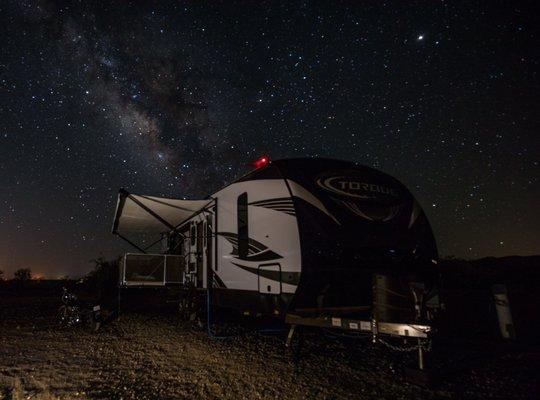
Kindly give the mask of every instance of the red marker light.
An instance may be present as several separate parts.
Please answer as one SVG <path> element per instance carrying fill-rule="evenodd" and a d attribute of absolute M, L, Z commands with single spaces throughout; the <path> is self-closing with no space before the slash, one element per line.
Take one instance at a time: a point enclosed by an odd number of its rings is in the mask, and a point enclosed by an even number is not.
<path fill-rule="evenodd" d="M 262 156 L 252 162 L 252 165 L 256 168 L 260 168 L 266 166 L 269 162 L 270 161 L 268 156 Z"/>

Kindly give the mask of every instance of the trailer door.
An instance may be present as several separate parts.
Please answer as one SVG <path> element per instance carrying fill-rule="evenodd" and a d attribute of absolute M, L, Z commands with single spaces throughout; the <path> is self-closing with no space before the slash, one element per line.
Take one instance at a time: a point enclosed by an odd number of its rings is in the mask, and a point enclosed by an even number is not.
<path fill-rule="evenodd" d="M 184 276 L 184 284 L 196 284 L 196 226 L 195 222 L 191 221 L 188 225 L 189 229 L 185 232 L 186 234 L 183 241 L 183 252 L 185 269 Z"/>
<path fill-rule="evenodd" d="M 263 264 L 258 267 L 259 287 L 259 292 L 266 294 L 281 294 L 281 269 L 280 264 L 276 263 L 272 264 Z"/>
<path fill-rule="evenodd" d="M 205 273 L 206 287 L 211 287 L 211 283 L 210 278 L 212 276 L 213 262 L 214 243 L 213 238 L 213 233 L 212 216 L 207 214 L 206 219 L 206 231 L 205 235 L 206 245 L 206 262 Z"/>
<path fill-rule="evenodd" d="M 203 287 L 203 260 L 204 248 L 203 246 L 205 233 L 203 227 L 203 221 L 199 221 L 196 225 L 196 248 L 195 252 L 196 254 L 196 273 L 197 287 Z"/>

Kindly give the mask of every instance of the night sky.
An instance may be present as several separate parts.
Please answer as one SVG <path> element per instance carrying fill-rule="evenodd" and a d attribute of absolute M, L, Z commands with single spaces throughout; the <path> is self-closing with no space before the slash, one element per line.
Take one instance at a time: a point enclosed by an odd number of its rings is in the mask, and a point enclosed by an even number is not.
<path fill-rule="evenodd" d="M 9 0 L 0 2 L 0 268 L 9 277 L 16 268 L 30 267 L 35 274 L 79 276 L 92 268 L 91 260 L 99 256 L 114 257 L 127 248 L 110 231 L 119 187 L 141 194 L 194 198 L 205 196 L 247 171 L 249 162 L 264 153 L 273 158 L 320 156 L 347 159 L 383 170 L 405 183 L 424 207 L 433 226 L 442 256 L 472 257 L 540 254 L 539 125 L 539 21 L 533 4 L 429 1 L 420 3 L 402 2 L 186 2 L 72 2 Z"/>

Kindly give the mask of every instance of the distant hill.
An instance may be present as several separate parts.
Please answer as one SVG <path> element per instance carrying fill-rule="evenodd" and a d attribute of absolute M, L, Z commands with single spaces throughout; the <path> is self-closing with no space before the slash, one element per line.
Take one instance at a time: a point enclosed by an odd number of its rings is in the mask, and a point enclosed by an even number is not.
<path fill-rule="evenodd" d="M 510 256 L 498 258 L 494 257 L 488 257 L 475 260 L 449 259 L 440 260 L 439 268 L 444 277 L 451 281 L 458 280 L 460 285 L 485 284 L 505 283 L 509 284 L 518 283 L 526 285 L 540 285 L 540 255 L 532 256 Z M 466 277 L 469 279 L 462 281 L 460 280 Z"/>
<path fill-rule="evenodd" d="M 453 258 L 449 259 L 447 258 L 442 260 L 441 263 L 450 265 L 455 264 L 463 264 L 461 263 L 476 265 L 508 266 L 530 266 L 528 267 L 540 266 L 540 255 L 534 255 L 530 256 L 516 256 L 494 257 L 486 257 L 474 260 L 466 260 L 457 258 Z"/>

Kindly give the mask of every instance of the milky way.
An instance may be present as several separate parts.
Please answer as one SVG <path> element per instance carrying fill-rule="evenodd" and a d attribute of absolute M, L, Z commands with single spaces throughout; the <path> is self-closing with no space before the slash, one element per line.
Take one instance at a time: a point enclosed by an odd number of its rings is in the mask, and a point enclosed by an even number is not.
<path fill-rule="evenodd" d="M 116 257 L 125 247 L 109 233 L 118 189 L 122 186 L 135 193 L 194 198 L 206 195 L 248 170 L 248 162 L 263 153 L 275 157 L 321 156 L 346 159 L 381 169 L 403 181 L 423 204 L 433 225 L 442 255 L 472 258 L 489 255 L 530 254 L 540 252 L 538 108 L 538 25 L 532 5 L 513 3 L 502 6 L 438 2 L 391 4 L 348 2 L 224 2 L 116 3 L 33 1 L 10 1 L 0 4 L 3 43 L 0 70 L 0 269 L 9 274 L 18 267 L 31 267 L 36 273 L 80 275 L 92 267 L 90 261 L 99 256 Z"/>

